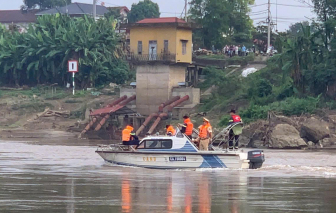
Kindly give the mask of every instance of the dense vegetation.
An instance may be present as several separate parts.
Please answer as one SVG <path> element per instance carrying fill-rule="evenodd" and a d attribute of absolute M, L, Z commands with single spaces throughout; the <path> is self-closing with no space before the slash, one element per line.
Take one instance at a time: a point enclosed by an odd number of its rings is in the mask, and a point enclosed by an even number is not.
<path fill-rule="evenodd" d="M 60 85 L 65 85 L 71 81 L 71 75 L 67 71 L 67 62 L 70 58 L 79 60 L 79 68 L 80 72 L 76 75 L 76 84 L 82 88 L 86 87 L 103 85 L 111 82 L 122 83 L 130 78 L 129 66 L 123 60 L 119 59 L 118 45 L 119 39 L 116 34 L 114 28 L 115 22 L 113 18 L 105 19 L 101 19 L 96 22 L 91 18 L 87 17 L 74 19 L 67 16 L 57 15 L 55 16 L 43 16 L 39 18 L 34 26 L 30 26 L 27 33 L 21 33 L 14 31 L 7 31 L 4 27 L 0 27 L 0 84 L 5 85 L 30 85 L 56 83 Z"/>
<path fill-rule="evenodd" d="M 200 26 L 203 26 L 198 30 L 196 30 L 193 36 L 194 47 L 211 48 L 213 44 L 218 49 L 222 49 L 225 45 L 236 44 L 241 44 L 245 42 L 251 42 L 252 37 L 253 23 L 248 14 L 250 10 L 248 6 L 254 3 L 254 0 L 192 0 L 190 4 L 191 5 L 190 14 L 190 18 Z"/>
<path fill-rule="evenodd" d="M 335 109 L 336 87 L 336 17 L 333 15 L 336 10 L 336 1 L 314 1 L 319 21 L 309 24 L 305 23 L 301 24 L 299 23 L 292 26 L 289 32 L 279 37 L 279 45 L 281 53 L 269 59 L 267 67 L 254 74 L 252 74 L 245 78 L 235 76 L 231 77 L 226 77 L 224 72 L 209 68 L 206 70 L 208 77 L 207 83 L 211 82 L 212 84 L 216 85 L 216 89 L 211 98 L 206 101 L 203 109 L 209 111 L 218 111 L 224 114 L 230 108 L 240 108 L 240 114 L 247 122 L 259 119 L 266 119 L 268 111 L 274 111 L 286 115 L 300 115 L 306 113 L 313 113 L 320 108 L 328 108 Z M 224 117 L 221 124 L 225 125 L 227 121 Z"/>

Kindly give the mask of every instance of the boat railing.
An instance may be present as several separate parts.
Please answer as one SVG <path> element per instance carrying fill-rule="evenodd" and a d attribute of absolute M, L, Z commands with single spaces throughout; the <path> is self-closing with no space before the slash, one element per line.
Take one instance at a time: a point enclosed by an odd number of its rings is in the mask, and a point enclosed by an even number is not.
<path fill-rule="evenodd" d="M 127 152 L 132 151 L 132 152 L 136 151 L 133 146 L 131 146 L 120 144 L 115 144 L 105 145 L 101 144 L 103 145 L 98 145 L 97 150 L 98 151 L 123 151 Z"/>
<path fill-rule="evenodd" d="M 227 149 L 222 146 L 229 142 L 229 133 L 231 129 L 238 125 L 240 125 L 244 126 L 245 125 L 241 122 L 238 123 L 235 123 L 231 124 L 228 126 L 224 128 L 218 133 L 214 136 L 210 142 L 209 146 L 210 150 L 219 151 L 227 151 Z M 194 128 L 192 132 L 198 135 L 199 133 L 199 131 L 198 130 Z M 214 145 L 214 143 L 218 142 L 219 141 L 218 145 Z"/>
<path fill-rule="evenodd" d="M 219 133 L 215 135 L 210 143 L 210 146 L 213 150 L 218 151 L 222 151 L 227 149 L 228 148 L 224 146 L 229 142 L 230 139 L 229 134 L 231 130 L 232 129 L 237 126 L 241 126 L 244 127 L 244 123 L 240 122 L 235 123 L 231 124 L 230 125 L 222 129 Z M 218 143 L 216 146 L 214 145 L 217 141 Z"/>

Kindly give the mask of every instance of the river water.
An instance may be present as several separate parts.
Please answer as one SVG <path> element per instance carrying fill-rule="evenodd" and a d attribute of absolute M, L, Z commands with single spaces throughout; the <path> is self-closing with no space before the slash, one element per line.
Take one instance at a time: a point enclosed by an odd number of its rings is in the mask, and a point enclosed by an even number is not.
<path fill-rule="evenodd" d="M 95 153 L 96 144 L 90 142 L 66 144 L 62 142 L 50 144 L 44 144 L 40 142 L 20 142 L 0 141 L 0 213 L 19 212 L 49 213 L 124 212 L 146 213 L 151 212 L 166 213 L 189 213 L 193 212 L 236 213 L 245 212 L 249 213 L 290 212 L 336 212 L 336 151 L 265 150 L 266 160 L 263 168 L 258 170 L 230 170 L 226 169 L 204 170 L 154 170 L 138 168 L 116 166 L 106 163 Z"/>

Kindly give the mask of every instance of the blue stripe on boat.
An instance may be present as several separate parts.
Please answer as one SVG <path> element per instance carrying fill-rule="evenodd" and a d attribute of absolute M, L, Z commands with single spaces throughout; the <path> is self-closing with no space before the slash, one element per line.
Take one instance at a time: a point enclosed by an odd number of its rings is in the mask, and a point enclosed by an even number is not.
<path fill-rule="evenodd" d="M 213 155 L 201 155 L 203 158 L 203 162 L 200 167 L 201 168 L 227 168 L 227 166 L 217 157 L 219 156 Z"/>

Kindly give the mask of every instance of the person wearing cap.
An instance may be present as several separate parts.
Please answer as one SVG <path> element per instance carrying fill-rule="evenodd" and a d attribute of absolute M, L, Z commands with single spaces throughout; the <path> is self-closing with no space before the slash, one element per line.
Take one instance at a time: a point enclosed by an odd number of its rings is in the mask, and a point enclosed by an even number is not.
<path fill-rule="evenodd" d="M 185 134 L 188 138 L 192 140 L 193 126 L 194 128 L 194 126 L 190 119 L 188 115 L 186 115 L 182 118 L 184 118 L 184 124 L 182 126 L 181 132 Z"/>
<path fill-rule="evenodd" d="M 166 125 L 166 134 L 169 136 L 174 136 L 176 134 L 176 130 L 174 129 L 172 125 L 168 124 L 170 125 Z"/>
<path fill-rule="evenodd" d="M 212 138 L 212 128 L 208 119 L 204 118 L 203 119 L 203 126 L 202 124 L 199 128 L 199 135 L 197 139 L 194 141 L 199 143 L 199 149 L 202 151 L 208 151 L 208 147 L 210 142 Z"/>
<path fill-rule="evenodd" d="M 232 150 L 233 150 L 234 146 L 237 150 L 239 147 L 239 134 L 235 134 L 236 129 L 241 133 L 241 126 L 236 126 L 232 128 L 231 129 L 229 133 L 229 149 Z M 229 111 L 231 118 L 229 121 L 229 125 L 231 125 L 235 123 L 242 123 L 242 120 L 240 116 L 236 114 L 236 111 L 234 110 Z M 234 145 L 233 140 L 235 140 L 235 145 Z M 233 128 L 237 128 L 235 129 Z M 239 128 L 240 130 L 238 130 Z"/>
<path fill-rule="evenodd" d="M 132 125 L 133 124 L 130 124 L 125 127 L 125 128 L 122 132 L 122 140 L 124 145 L 139 145 L 139 140 L 137 136 L 136 137 L 135 133 L 132 133 L 134 129 Z"/>

